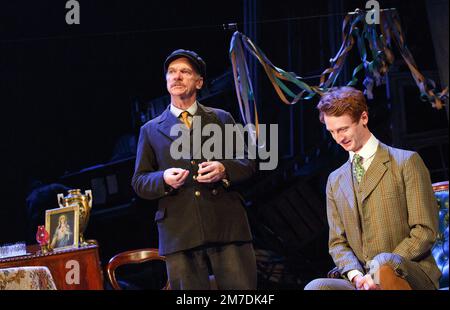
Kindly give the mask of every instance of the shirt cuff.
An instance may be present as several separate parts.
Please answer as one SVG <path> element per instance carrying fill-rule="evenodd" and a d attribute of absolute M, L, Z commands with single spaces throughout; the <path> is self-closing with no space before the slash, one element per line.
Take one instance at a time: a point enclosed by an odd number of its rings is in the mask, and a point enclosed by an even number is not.
<path fill-rule="evenodd" d="M 347 278 L 348 278 L 351 283 L 353 279 L 353 278 L 357 276 L 358 275 L 365 276 L 358 270 L 350 270 L 347 274 Z"/>

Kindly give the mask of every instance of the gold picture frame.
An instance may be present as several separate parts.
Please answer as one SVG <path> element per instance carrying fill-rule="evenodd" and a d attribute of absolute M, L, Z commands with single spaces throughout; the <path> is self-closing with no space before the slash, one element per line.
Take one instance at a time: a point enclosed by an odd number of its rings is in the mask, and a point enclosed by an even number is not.
<path fill-rule="evenodd" d="M 59 208 L 46 210 L 45 223 L 45 227 L 49 235 L 49 248 L 55 251 L 57 251 L 74 248 L 78 248 L 79 242 L 79 219 L 80 215 L 79 206 L 71 206 L 69 207 Z"/>

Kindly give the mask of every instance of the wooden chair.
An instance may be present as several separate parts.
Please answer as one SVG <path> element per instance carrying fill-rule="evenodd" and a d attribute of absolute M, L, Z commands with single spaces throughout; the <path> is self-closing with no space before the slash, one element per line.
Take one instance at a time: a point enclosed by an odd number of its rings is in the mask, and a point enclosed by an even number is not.
<path fill-rule="evenodd" d="M 107 276 L 110 283 L 113 289 L 118 290 L 122 289 L 119 284 L 116 278 L 115 272 L 118 267 L 123 265 L 134 264 L 138 264 L 150 261 L 161 261 L 165 262 L 165 257 L 159 255 L 158 249 L 152 248 L 146 248 L 144 249 L 140 249 L 123 252 L 118 254 L 111 258 L 106 268 Z M 169 290 L 170 286 L 168 280 L 162 290 Z"/>
<path fill-rule="evenodd" d="M 144 263 L 150 261 L 160 261 L 165 262 L 167 258 L 159 255 L 158 249 L 152 248 L 143 248 L 145 249 L 140 249 L 123 252 L 118 254 L 111 258 L 106 268 L 107 276 L 110 283 L 113 289 L 118 290 L 122 290 L 122 288 L 119 284 L 116 278 L 115 272 L 118 267 L 123 265 Z M 209 277 L 210 285 L 211 290 L 217 290 L 218 288 L 214 275 L 210 275 Z M 161 289 L 164 290 L 169 290 L 171 289 L 168 279 L 166 283 Z"/>

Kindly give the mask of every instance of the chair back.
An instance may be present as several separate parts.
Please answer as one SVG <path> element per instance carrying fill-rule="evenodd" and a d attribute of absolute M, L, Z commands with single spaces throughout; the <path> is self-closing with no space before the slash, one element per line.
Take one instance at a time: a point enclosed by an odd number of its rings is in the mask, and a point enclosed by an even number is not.
<path fill-rule="evenodd" d="M 448 271 L 449 263 L 449 211 L 449 181 L 434 183 L 433 186 L 439 209 L 439 227 L 437 239 L 432 249 L 432 253 L 440 270 L 441 270 L 442 275 L 440 279 L 440 288 L 449 287 L 449 269 Z"/>
<path fill-rule="evenodd" d="M 111 258 L 106 268 L 107 276 L 110 283 L 113 289 L 118 290 L 122 289 L 117 281 L 115 273 L 117 268 L 122 265 L 143 263 L 149 261 L 161 261 L 165 262 L 165 257 L 159 255 L 158 249 L 150 248 L 143 248 L 145 249 L 140 249 L 123 252 L 118 254 Z M 161 289 L 166 290 L 170 289 L 168 280 L 165 286 Z"/>

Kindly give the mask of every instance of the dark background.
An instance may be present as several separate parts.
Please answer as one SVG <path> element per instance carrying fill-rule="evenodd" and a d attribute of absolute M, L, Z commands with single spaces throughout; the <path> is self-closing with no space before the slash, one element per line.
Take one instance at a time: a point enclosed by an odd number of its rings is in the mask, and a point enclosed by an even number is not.
<path fill-rule="evenodd" d="M 220 94 L 206 98 L 203 103 L 230 110 L 239 121 L 236 98 L 227 73 L 231 69 L 228 53 L 232 31 L 223 29 L 223 24 L 234 23 L 259 46 L 276 66 L 305 77 L 318 75 L 327 67 L 340 46 L 340 32 L 343 13 L 364 7 L 365 1 L 297 1 L 293 0 L 271 1 L 101 1 L 79 0 L 81 11 L 81 25 L 67 25 L 65 21 L 65 1 L 44 0 L 36 1 L 2 1 L 0 5 L 0 147 L 1 161 L 0 244 L 24 240 L 34 244 L 33 235 L 37 227 L 30 217 L 25 198 L 39 185 L 54 183 L 85 189 L 93 186 L 95 176 L 116 175 L 118 189 L 116 196 L 99 201 L 98 214 L 94 213 L 86 236 L 100 241 L 103 263 L 120 250 L 157 245 L 153 216 L 154 204 L 141 201 L 134 196 L 129 187 L 129 178 L 133 168 L 133 143 L 142 120 L 141 108 L 151 106 L 160 107 L 166 95 L 162 64 L 168 54 L 176 48 L 193 49 L 207 62 L 208 81 L 212 87 L 216 78 L 225 74 L 228 78 Z M 326 227 L 324 215 L 324 186 L 328 173 L 346 160 L 346 154 L 335 147 L 319 122 L 315 108 L 317 98 L 290 106 L 284 105 L 274 91 L 259 64 L 254 70 L 261 123 L 279 123 L 279 170 L 260 174 L 260 178 L 242 191 L 251 207 L 250 220 L 259 244 L 267 243 L 269 250 L 288 258 L 290 248 L 306 262 L 312 263 L 320 252 L 326 269 L 330 266 L 326 251 Z M 391 96 L 387 96 L 385 85 L 376 89 L 374 100 L 370 101 L 370 126 L 375 135 L 385 143 L 419 151 L 432 173 L 433 182 L 448 180 L 448 115 L 445 110 L 437 111 L 419 99 L 419 92 L 398 52 L 390 77 Z M 382 8 L 396 7 L 399 12 L 407 43 L 420 69 L 439 84 L 440 80 L 424 0 L 406 1 L 380 1 Z M 317 209 L 312 211 L 319 219 L 315 227 L 313 218 L 298 218 L 304 224 L 298 224 L 288 210 L 278 209 L 283 221 L 290 221 L 291 229 L 273 219 L 273 205 L 281 204 L 285 200 L 294 206 L 309 197 Z M 342 76 L 341 81 L 348 81 L 352 70 L 359 63 L 355 47 Z M 64 187 L 56 187 L 46 199 L 47 209 L 57 208 L 56 193 L 63 192 Z M 308 240 L 297 227 L 303 225 L 320 236 Z M 82 170 L 94 166 L 99 168 L 77 173 Z M 307 83 L 318 84 L 314 78 Z"/>

